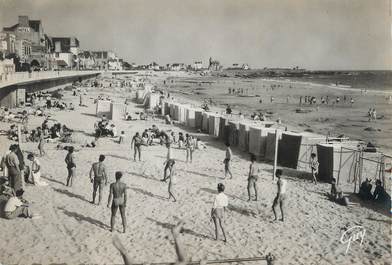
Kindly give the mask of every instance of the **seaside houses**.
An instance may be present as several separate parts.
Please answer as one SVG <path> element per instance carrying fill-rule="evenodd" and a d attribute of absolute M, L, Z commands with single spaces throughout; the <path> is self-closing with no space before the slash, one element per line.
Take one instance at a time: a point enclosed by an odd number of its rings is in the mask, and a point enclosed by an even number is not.
<path fill-rule="evenodd" d="M 196 71 L 201 70 L 203 69 L 203 65 L 202 61 L 195 61 L 192 67 L 192 69 Z"/>
<path fill-rule="evenodd" d="M 56 69 L 79 69 L 79 63 L 78 56 L 80 52 L 80 45 L 79 40 L 75 37 L 53 37 L 51 38 L 53 45 L 52 53 L 54 59 L 56 63 Z"/>
<path fill-rule="evenodd" d="M 3 56 L 4 57 L 8 55 L 13 54 L 16 52 L 16 38 L 15 34 L 11 33 L 4 32 L 0 32 L 0 52 Z"/>
<path fill-rule="evenodd" d="M 13 59 L 4 59 L 0 58 L 0 81 L 5 81 L 8 79 L 9 75 L 13 74 L 15 71 L 15 65 L 13 61 Z"/>
<path fill-rule="evenodd" d="M 118 57 L 113 51 L 91 51 L 91 53 L 94 57 L 96 63 L 95 67 L 96 69 L 105 70 L 122 70 L 122 62 Z"/>
<path fill-rule="evenodd" d="M 24 55 L 24 58 L 20 58 L 26 63 L 30 64 L 30 66 L 37 68 L 51 68 L 50 62 L 53 61 L 50 59 L 51 55 L 51 43 L 49 38 L 45 35 L 43 27 L 41 20 L 30 20 L 28 16 L 18 16 L 18 23 L 12 26 L 8 27 L 3 27 L 3 33 L 10 33 L 15 35 L 15 45 L 16 52 L 19 56 L 19 54 Z M 29 49 L 31 44 L 31 50 Z M 18 46 L 16 43 L 18 41 Z"/>

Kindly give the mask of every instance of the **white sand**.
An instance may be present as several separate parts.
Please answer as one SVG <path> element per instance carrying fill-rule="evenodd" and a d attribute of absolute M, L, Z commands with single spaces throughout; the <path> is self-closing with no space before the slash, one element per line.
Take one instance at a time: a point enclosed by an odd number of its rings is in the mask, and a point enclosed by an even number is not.
<path fill-rule="evenodd" d="M 167 149 L 157 145 L 143 149 L 143 162 L 133 162 L 129 142 L 135 131 L 141 132 L 155 123 L 162 129 L 169 128 L 160 121 L 144 121 L 127 122 L 117 122 L 118 131 L 126 130 L 127 143 L 120 145 L 107 138 L 102 139 L 96 149 L 84 149 L 77 153 L 77 177 L 72 188 L 65 187 L 66 171 L 64 160 L 67 151 L 57 151 L 54 144 L 46 144 L 48 155 L 41 160 L 43 174 L 50 186 L 46 187 L 27 186 L 26 197 L 32 204 L 32 208 L 44 217 L 37 220 L 18 219 L 11 221 L 0 218 L 0 264 L 60 263 L 77 264 L 82 263 L 105 264 L 122 263 L 121 259 L 111 243 L 113 234 L 109 232 L 110 210 L 106 208 L 108 187 L 104 188 L 104 203 L 97 207 L 90 204 L 92 189 L 88 174 L 92 162 L 96 161 L 101 153 L 106 155 L 106 162 L 109 172 L 109 182 L 114 181 L 114 172 L 121 169 L 124 173 L 123 181 L 128 185 L 128 230 L 126 234 L 119 234 L 120 238 L 136 262 L 151 262 L 174 261 L 175 255 L 170 229 L 176 222 L 174 216 L 186 220 L 185 233 L 181 236 L 188 254 L 193 260 L 258 256 L 271 252 L 277 259 L 276 264 L 391 264 L 391 221 L 389 216 L 360 206 L 344 207 L 328 201 L 322 193 L 329 191 L 329 185 L 322 183 L 316 186 L 307 181 L 285 176 L 289 184 L 286 221 L 271 223 L 273 217 L 271 205 L 276 192 L 276 184 L 271 181 L 271 165 L 263 164 L 264 174 L 258 183 L 260 201 L 247 203 L 247 183 L 248 155 L 234 150 L 233 180 L 216 179 L 223 176 L 224 145 L 205 135 L 201 136 L 208 146 L 207 151 L 195 151 L 193 164 L 185 164 L 185 150 L 174 149 L 174 155 L 177 160 L 177 183 L 175 191 L 179 201 L 174 203 L 167 200 L 167 184 L 160 182 Z M 230 201 L 230 209 L 225 221 L 228 243 L 213 241 L 213 226 L 209 216 L 217 181 L 225 183 Z M 52 116 L 73 129 L 91 133 L 95 119 L 95 106 L 89 98 L 87 108 L 77 107 L 75 112 L 54 112 Z M 355 225 L 362 225 L 367 231 L 362 245 L 355 241 L 346 256 L 346 245 L 339 243 L 342 231 Z M 23 143 L 23 150 L 37 152 L 37 143 Z M 66 100 L 78 105 L 79 97 L 73 97 L 67 92 Z M 42 118 L 34 117 L 30 126 L 35 127 L 42 122 Z M 2 149 L 11 143 L 0 136 Z M 121 219 L 118 213 L 116 229 L 121 231 Z M 81 138 L 93 139 L 78 132 Z M 93 97 L 98 93 L 90 93 L 88 97 Z M 177 132 L 181 129 L 172 127 Z"/>

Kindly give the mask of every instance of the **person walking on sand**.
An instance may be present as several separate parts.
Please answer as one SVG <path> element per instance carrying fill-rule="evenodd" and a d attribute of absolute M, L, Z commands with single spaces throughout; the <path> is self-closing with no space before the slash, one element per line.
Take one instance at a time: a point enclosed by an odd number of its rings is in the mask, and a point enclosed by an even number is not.
<path fill-rule="evenodd" d="M 76 167 L 74 155 L 74 148 L 75 147 L 71 146 L 68 148 L 68 152 L 66 156 L 65 161 L 68 173 L 67 181 L 66 186 L 72 187 L 73 178 L 75 177 Z"/>
<path fill-rule="evenodd" d="M 256 162 L 256 156 L 252 154 L 251 157 L 251 162 L 249 170 L 248 179 L 248 184 L 247 188 L 248 194 L 248 201 L 252 200 L 251 199 L 251 191 L 252 187 L 254 189 L 255 197 L 254 201 L 257 201 L 258 197 L 257 186 L 257 182 L 259 174 L 259 170 L 256 165 L 255 160 Z"/>
<path fill-rule="evenodd" d="M 113 232 L 115 224 L 115 219 L 118 208 L 120 211 L 122 221 L 123 229 L 123 233 L 127 232 L 126 231 L 126 219 L 125 212 L 127 200 L 127 191 L 126 193 L 127 186 L 122 181 L 121 183 L 121 178 L 124 174 L 118 170 L 115 174 L 116 182 L 110 184 L 110 192 L 109 194 L 107 207 L 110 208 L 111 206 L 111 227 L 110 232 Z M 111 205 L 110 207 L 110 203 L 112 203 Z"/>
<path fill-rule="evenodd" d="M 137 133 L 133 136 L 131 143 L 131 149 L 134 148 L 134 161 L 136 161 L 136 157 L 138 153 L 139 162 L 140 160 L 141 162 L 141 146 L 143 142 L 143 140 L 141 136 L 140 137 L 139 132 L 135 132 Z"/>
<path fill-rule="evenodd" d="M 191 163 L 192 163 L 194 148 L 195 150 L 195 146 L 193 137 L 190 135 L 186 134 L 185 144 L 186 150 L 186 163 L 190 162 Z"/>
<path fill-rule="evenodd" d="M 319 166 L 319 161 L 318 163 L 316 155 L 317 154 L 313 153 L 312 152 L 311 157 L 310 163 L 311 171 L 314 183 L 317 184 L 317 177 Z"/>
<path fill-rule="evenodd" d="M 45 155 L 46 153 L 44 149 L 45 143 L 45 139 L 43 134 L 39 129 L 39 142 L 38 147 L 40 154 L 41 157 Z"/>
<path fill-rule="evenodd" d="M 165 176 L 164 182 L 165 180 L 165 183 L 167 179 L 169 179 L 168 190 L 169 195 L 168 200 L 170 200 L 170 198 L 173 198 L 173 202 L 175 202 L 177 201 L 175 196 L 174 195 L 174 191 L 176 182 L 175 175 L 175 161 L 171 159 L 171 160 L 167 162 L 169 173 L 167 177 Z"/>
<path fill-rule="evenodd" d="M 225 168 L 225 177 L 226 179 L 227 175 L 230 175 L 230 179 L 232 179 L 233 178 L 230 167 L 230 163 L 232 156 L 232 152 L 229 143 L 226 143 L 226 149 L 225 158 L 223 162 L 224 162 Z"/>
<path fill-rule="evenodd" d="M 277 184 L 277 194 L 273 202 L 272 208 L 274 215 L 274 221 L 276 221 L 277 220 L 276 207 L 279 205 L 281 213 L 281 217 L 280 221 L 284 222 L 284 212 L 286 196 L 286 189 L 287 183 L 286 185 L 286 180 L 281 179 L 282 171 L 281 169 L 277 169 L 275 174 L 278 179 Z"/>
<path fill-rule="evenodd" d="M 93 192 L 91 204 L 95 204 L 95 201 L 96 193 L 99 187 L 99 194 L 98 205 L 100 205 L 102 198 L 103 189 L 104 185 L 107 185 L 107 175 L 106 168 L 104 164 L 105 156 L 101 154 L 99 157 L 99 161 L 92 164 L 89 175 L 91 183 L 93 183 Z"/>
<path fill-rule="evenodd" d="M 226 242 L 226 237 L 224 229 L 222 223 L 224 218 L 224 214 L 228 205 L 228 199 L 226 195 L 224 193 L 225 188 L 224 184 L 220 183 L 217 186 L 218 193 L 215 198 L 212 209 L 211 210 L 211 217 L 214 223 L 215 231 L 215 240 L 218 240 L 218 222 L 221 229 L 224 239 L 223 241 Z"/>
<path fill-rule="evenodd" d="M 167 154 L 165 162 L 162 164 L 165 166 L 164 171 L 164 175 L 162 180 L 161 178 L 161 181 L 166 182 L 167 178 L 167 171 L 172 169 L 171 168 L 172 164 L 175 162 L 172 156 L 171 144 L 170 143 L 166 143 L 167 150 Z"/>

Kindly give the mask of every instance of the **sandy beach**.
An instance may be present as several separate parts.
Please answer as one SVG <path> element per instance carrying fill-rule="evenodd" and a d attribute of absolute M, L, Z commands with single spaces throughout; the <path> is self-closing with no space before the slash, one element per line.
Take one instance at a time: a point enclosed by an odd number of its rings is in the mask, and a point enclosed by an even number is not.
<path fill-rule="evenodd" d="M 180 101 L 187 102 L 191 99 L 195 105 L 199 106 L 202 100 L 211 98 L 214 103 L 208 107 L 213 110 L 222 112 L 229 104 L 235 114 L 241 113 L 248 117 L 255 112 L 270 112 L 274 114 L 268 119 L 275 121 L 280 118 L 283 124 L 291 130 L 300 132 L 306 130 L 312 131 L 319 134 L 335 136 L 344 135 L 355 140 L 360 140 L 366 143 L 370 142 L 379 147 L 380 151 L 391 154 L 392 148 L 390 137 L 392 132 L 391 103 L 388 98 L 392 91 L 365 90 L 351 88 L 347 88 L 304 82 L 293 82 L 285 80 L 258 78 L 244 78 L 213 76 L 188 75 L 170 77 L 169 80 L 173 80 L 160 85 L 170 91 Z M 370 123 L 367 114 L 369 108 L 376 108 L 377 114 L 381 118 Z M 317 105 L 299 104 L 301 95 L 303 104 L 305 96 L 313 96 L 317 98 Z M 227 89 L 244 90 L 244 94 L 229 94 Z M 320 98 L 329 96 L 330 104 L 320 104 Z M 298 108 L 309 111 L 309 113 L 295 113 Z M 340 97 L 340 104 L 331 104 L 338 97 Z M 354 101 L 353 105 L 349 104 L 352 97 Z M 346 95 L 346 102 L 342 101 Z M 273 102 L 270 101 L 273 96 Z"/>
<path fill-rule="evenodd" d="M 171 262 L 176 259 L 170 229 L 179 217 L 185 221 L 185 229 L 181 236 L 188 256 L 194 260 L 262 256 L 271 253 L 276 257 L 276 264 L 391 264 L 391 220 L 388 212 L 382 212 L 357 204 L 347 207 L 341 206 L 328 200 L 324 194 L 330 190 L 330 185 L 326 183 L 315 185 L 308 180 L 283 174 L 288 183 L 287 216 L 285 222 L 274 222 L 271 207 L 276 191 L 276 184 L 272 180 L 272 165 L 260 163 L 264 173 L 258 182 L 259 192 L 259 202 L 247 202 L 247 172 L 249 165 L 249 154 L 233 149 L 234 157 L 232 164 L 234 178 L 230 180 L 223 179 L 224 144 L 208 136 L 182 127 L 166 125 L 162 120 L 136 121 L 115 121 L 118 131 L 125 131 L 126 143 L 119 144 L 111 138 L 101 138 L 96 148 L 82 148 L 76 153 L 77 169 L 73 188 L 64 186 L 67 173 L 64 161 L 66 150 L 56 150 L 56 143 L 46 144 L 47 155 L 41 159 L 42 174 L 49 187 L 27 186 L 25 196 L 33 209 L 44 217 L 37 220 L 18 219 L 12 220 L 0 219 L 0 264 L 45 264 L 56 263 L 79 264 L 122 264 L 122 259 L 111 243 L 113 235 L 117 233 L 135 262 Z M 305 91 L 317 95 L 324 94 L 324 89 L 296 88 L 289 91 L 294 103 L 286 104 L 281 101 L 285 93 L 280 90 L 272 92 L 278 102 L 261 104 L 259 108 L 272 110 L 293 128 L 304 129 L 299 123 L 305 123 L 317 132 L 325 131 L 330 125 L 335 135 L 342 131 L 346 134 L 374 140 L 383 148 L 390 148 L 386 140 L 392 129 L 390 119 L 376 123 L 383 131 L 368 134 L 349 129 L 355 125 L 368 126 L 365 117 L 369 102 L 382 102 L 382 96 L 367 96 L 353 95 L 357 102 L 354 107 L 320 108 L 318 112 L 314 111 L 305 117 L 296 115 L 292 110 L 299 104 L 296 97 Z M 207 146 L 207 150 L 196 150 L 192 164 L 185 164 L 185 149 L 173 148 L 174 156 L 177 162 L 177 182 L 175 190 L 179 200 L 174 203 L 167 200 L 167 184 L 158 181 L 163 176 L 163 163 L 166 157 L 166 148 L 158 144 L 143 148 L 142 162 L 133 162 L 130 141 L 135 132 L 141 132 L 154 124 L 164 130 L 182 131 L 200 137 Z M 97 161 L 99 154 L 105 154 L 110 183 L 114 181 L 114 172 L 120 170 L 124 172 L 123 181 L 128 185 L 128 202 L 126 215 L 128 220 L 128 232 L 120 235 L 121 219 L 117 217 L 116 232 L 110 233 L 110 209 L 106 208 L 108 186 L 104 190 L 103 204 L 97 206 L 90 204 L 92 188 L 88 175 L 92 163 Z M 127 88 L 87 88 L 87 107 L 78 107 L 72 112 L 50 110 L 51 118 L 74 129 L 75 147 L 92 140 L 93 126 L 96 121 L 94 99 L 99 95 L 109 95 L 113 101 L 122 102 L 134 94 Z M 209 216 L 218 182 L 224 183 L 229 200 L 229 210 L 224 220 L 228 242 L 215 241 L 213 227 Z M 209 90 L 204 97 L 213 97 L 219 107 L 224 98 L 236 111 L 247 111 L 258 104 L 258 99 L 226 96 L 228 83 L 244 87 L 245 81 L 229 80 L 214 80 L 214 84 L 203 88 Z M 346 255 L 347 244 L 340 242 L 343 232 L 358 224 L 366 230 L 362 246 L 358 241 L 352 243 Z M 72 96 L 70 91 L 64 91 L 64 101 L 79 105 L 79 97 Z M 22 143 L 23 151 L 37 153 L 37 143 Z M 0 136 L 1 153 L 5 152 L 11 143 L 5 136 Z M 33 116 L 30 122 L 30 128 L 39 126 L 44 118 Z M 176 78 L 168 90 L 179 90 L 183 83 Z M 247 83 L 249 87 L 256 86 L 257 93 L 261 95 L 263 82 Z M 160 86 L 167 75 L 160 75 L 151 82 Z M 197 96 L 177 95 L 178 100 L 193 99 L 197 105 Z M 387 116 L 388 105 L 379 103 L 376 107 Z M 138 105 L 131 103 L 133 112 L 142 110 Z M 10 124 L 0 123 L 0 129 L 7 129 Z M 333 95 L 342 95 L 339 91 L 329 92 Z M 330 118 L 330 123 L 320 120 Z M 265 264 L 259 262 L 247 264 Z"/>

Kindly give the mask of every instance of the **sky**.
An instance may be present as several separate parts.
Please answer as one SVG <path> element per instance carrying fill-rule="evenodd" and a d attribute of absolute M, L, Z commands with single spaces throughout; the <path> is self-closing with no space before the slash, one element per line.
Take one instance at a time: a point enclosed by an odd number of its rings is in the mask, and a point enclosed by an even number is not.
<path fill-rule="evenodd" d="M 296 67 L 317 70 L 392 70 L 391 13 L 391 0 L 196 0 L 15 0 L 0 0 L 0 27 L 15 25 L 19 15 L 27 15 L 32 19 L 41 19 L 45 32 L 50 36 L 75 36 L 80 40 L 82 49 L 91 50 L 112 50 L 127 61 L 145 65 L 154 61 L 162 65 L 177 62 L 189 64 L 201 60 L 206 65 L 210 56 L 227 67 L 235 63 L 248 63 L 251 68 L 276 67 Z"/>

